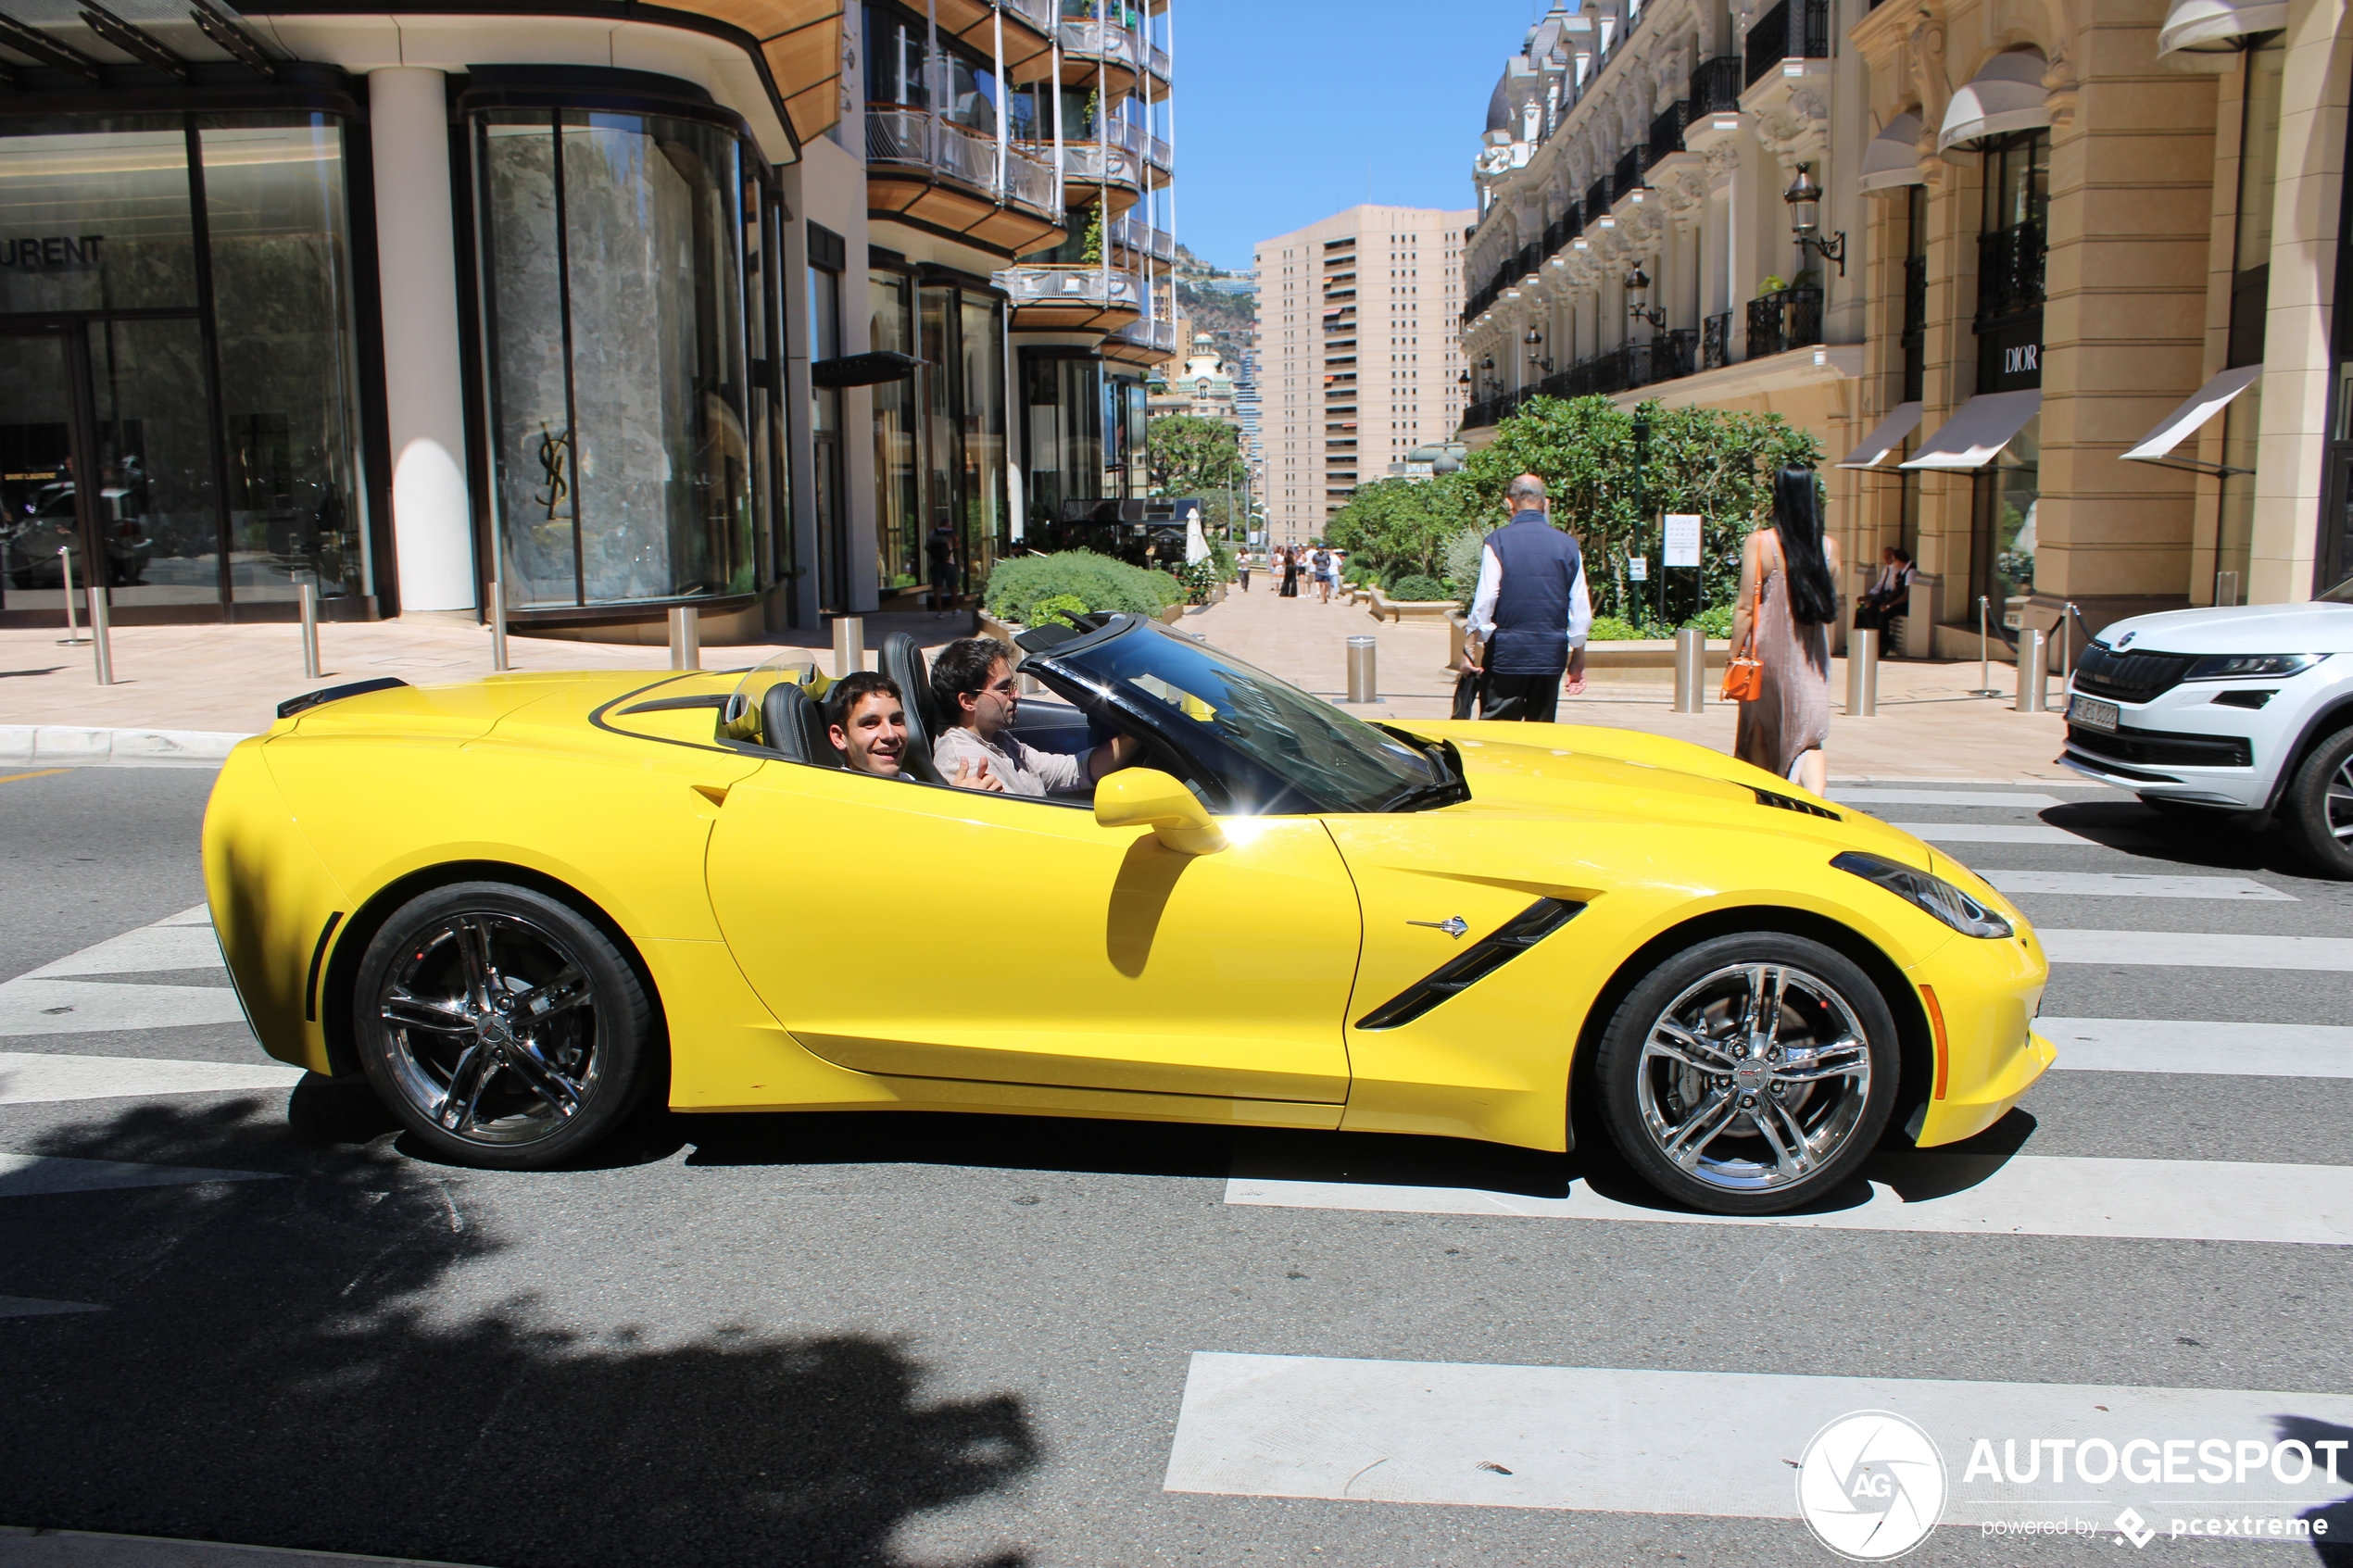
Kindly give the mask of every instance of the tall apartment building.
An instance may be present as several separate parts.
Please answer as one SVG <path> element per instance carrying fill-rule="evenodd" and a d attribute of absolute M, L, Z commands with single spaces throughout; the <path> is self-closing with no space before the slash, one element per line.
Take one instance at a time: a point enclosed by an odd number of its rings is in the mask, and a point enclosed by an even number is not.
<path fill-rule="evenodd" d="M 1302 542 L 1316 536 L 1362 480 L 1381 477 L 1413 447 L 1451 436 L 1466 399 L 1458 339 L 1463 297 L 1462 237 L 1477 213 L 1364 205 L 1255 245 L 1258 300 L 1257 363 L 1265 460 L 1263 492 L 1275 544 Z"/>

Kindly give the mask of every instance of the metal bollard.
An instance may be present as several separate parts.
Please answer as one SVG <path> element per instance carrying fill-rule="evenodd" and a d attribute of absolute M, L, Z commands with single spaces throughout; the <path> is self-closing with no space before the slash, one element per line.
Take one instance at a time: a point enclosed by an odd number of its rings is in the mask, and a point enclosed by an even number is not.
<path fill-rule="evenodd" d="M 1875 717 L 1879 655 L 1878 643 L 1879 633 L 1875 628 L 1850 632 L 1847 657 L 1847 683 L 1846 713 L 1851 717 Z"/>
<path fill-rule="evenodd" d="M 2037 629 L 2024 629 L 2020 632 L 2015 710 L 2023 713 L 2039 713 L 2045 710 L 2045 687 L 2047 675 L 2048 647 L 2045 633 Z"/>
<path fill-rule="evenodd" d="M 82 635 L 76 621 L 76 605 L 71 568 L 71 552 L 69 546 L 60 546 L 57 552 L 60 558 L 64 597 L 69 626 L 69 637 L 60 641 L 59 646 L 81 646 L 90 640 Z"/>
<path fill-rule="evenodd" d="M 503 585 L 502 580 L 494 579 L 489 583 L 490 604 L 490 627 L 492 637 L 492 654 L 494 672 L 507 672 L 510 670 Z"/>
<path fill-rule="evenodd" d="M 110 627 L 105 588 L 93 586 L 86 589 L 95 671 L 95 683 L 103 686 L 115 684 L 111 668 L 109 634 Z"/>
<path fill-rule="evenodd" d="M 1672 712 L 1697 713 L 1705 710 L 1706 672 L 1705 632 L 1701 628 L 1688 627 L 1677 631 L 1675 649 L 1675 693 Z"/>
<path fill-rule="evenodd" d="M 1353 704 L 1370 704 L 1378 701 L 1376 670 L 1377 638 L 1369 635 L 1352 635 L 1347 638 L 1347 701 Z"/>
<path fill-rule="evenodd" d="M 321 675 L 318 614 L 318 596 L 315 584 L 304 583 L 298 587 L 304 672 L 307 679 L 317 679 Z"/>
<path fill-rule="evenodd" d="M 856 616 L 837 616 L 832 621 L 834 662 L 834 678 L 837 679 L 863 669 L 865 657 L 862 631 L 862 618 Z"/>
<path fill-rule="evenodd" d="M 701 668 L 699 641 L 698 610 L 695 606 L 672 608 L 668 612 L 671 667 L 673 671 L 698 671 Z"/>

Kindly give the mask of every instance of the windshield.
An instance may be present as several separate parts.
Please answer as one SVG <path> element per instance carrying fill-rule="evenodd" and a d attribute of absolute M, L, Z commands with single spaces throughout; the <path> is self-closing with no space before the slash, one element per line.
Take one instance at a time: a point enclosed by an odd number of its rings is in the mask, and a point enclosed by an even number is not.
<path fill-rule="evenodd" d="M 1043 667 L 1076 674 L 1126 710 L 1139 716 L 1224 784 L 1233 810 L 1378 812 L 1464 798 L 1458 777 L 1436 745 L 1413 744 L 1347 714 L 1323 700 L 1176 633 L 1147 622 L 1134 631 L 1067 652 L 1057 646 L 1038 661 Z"/>
<path fill-rule="evenodd" d="M 818 672 L 812 653 L 797 649 L 781 653 L 745 671 L 722 710 L 719 734 L 727 739 L 760 740 L 761 701 L 768 688 L 781 681 L 808 687 L 812 699 L 821 697 L 827 683 Z"/>
<path fill-rule="evenodd" d="M 2344 604 L 2353 604 L 2353 577 L 2349 577 L 2318 596 L 2319 601 Z"/>

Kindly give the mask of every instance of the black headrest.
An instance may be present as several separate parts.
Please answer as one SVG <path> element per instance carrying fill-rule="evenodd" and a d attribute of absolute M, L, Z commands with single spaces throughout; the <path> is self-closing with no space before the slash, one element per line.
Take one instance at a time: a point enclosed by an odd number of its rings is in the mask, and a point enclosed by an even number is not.
<path fill-rule="evenodd" d="M 824 766 L 840 766 L 838 755 L 831 746 L 822 712 L 798 684 L 781 680 L 769 687 L 761 699 L 761 730 L 764 745 L 796 761 Z"/>
<path fill-rule="evenodd" d="M 910 633 L 896 633 L 885 639 L 878 655 L 879 669 L 899 685 L 907 720 L 908 742 L 902 767 L 915 777 L 934 784 L 942 782 L 932 761 L 933 742 L 943 731 L 938 706 L 930 686 L 926 661 L 919 644 Z"/>

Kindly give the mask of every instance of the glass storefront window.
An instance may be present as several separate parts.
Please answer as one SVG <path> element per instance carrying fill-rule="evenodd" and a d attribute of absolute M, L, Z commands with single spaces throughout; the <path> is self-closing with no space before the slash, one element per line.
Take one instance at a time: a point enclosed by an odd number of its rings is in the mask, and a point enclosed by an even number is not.
<path fill-rule="evenodd" d="M 1999 623 L 2014 629 L 2025 598 L 2034 592 L 2037 541 L 2035 520 L 2039 492 L 2039 417 L 2032 419 L 1987 467 L 1978 471 L 1973 485 L 1974 518 L 1970 611 L 1977 595 L 1988 595 Z"/>
<path fill-rule="evenodd" d="M 312 583 L 323 599 L 373 591 L 362 545 L 358 384 L 342 128 L 325 116 L 304 115 L 275 124 L 206 119 L 199 126 L 227 444 L 232 597 L 240 602 L 296 598 L 299 583 Z"/>
<path fill-rule="evenodd" d="M 51 133 L 0 134 L 0 314 L 195 307 L 198 303 L 194 252 L 187 131 L 183 116 L 82 119 Z"/>
<path fill-rule="evenodd" d="M 1089 358 L 1024 352 L 1021 368 L 1026 420 L 1028 536 L 1049 538 L 1066 501 L 1100 495 L 1103 446 L 1101 363 Z"/>
<path fill-rule="evenodd" d="M 960 558 L 966 592 L 979 592 L 1008 533 L 1004 367 L 1005 346 L 1004 307 L 1000 301 L 965 297 L 962 303 L 962 369 L 961 410 L 964 510 Z"/>
<path fill-rule="evenodd" d="M 922 496 L 918 460 L 913 382 L 901 379 L 875 385 L 872 394 L 875 457 L 877 583 L 885 593 L 918 583 L 922 570 Z M 869 273 L 871 350 L 916 355 L 917 351 L 911 298 L 912 281 L 895 273 Z"/>
<path fill-rule="evenodd" d="M 344 136 L 336 118 L 305 112 L 19 119 L 0 129 L 0 314 L 11 317 L 43 384 L 0 413 L 0 447 L 48 476 L 41 496 L 10 495 L 8 610 L 48 610 L 57 547 L 72 550 L 83 583 L 99 558 L 114 607 L 181 619 L 190 610 L 294 599 L 307 583 L 326 601 L 374 593 L 362 461 Z M 199 232 L 208 237 L 204 268 L 195 247 Z"/>
<path fill-rule="evenodd" d="M 1985 163 L 1983 232 L 1991 232 L 2028 223 L 2044 224 L 2048 220 L 2050 135 L 2046 130 L 2016 134 L 1988 147 Z"/>

